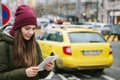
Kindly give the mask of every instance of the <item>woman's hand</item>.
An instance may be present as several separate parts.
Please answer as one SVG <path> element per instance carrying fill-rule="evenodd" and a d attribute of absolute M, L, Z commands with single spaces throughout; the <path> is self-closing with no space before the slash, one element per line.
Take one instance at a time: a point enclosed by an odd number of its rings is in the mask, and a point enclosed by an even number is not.
<path fill-rule="evenodd" d="M 39 67 L 30 67 L 26 69 L 26 73 L 27 77 L 33 77 L 37 75 L 39 70 Z"/>
<path fill-rule="evenodd" d="M 44 65 L 44 69 L 48 71 L 52 70 L 54 67 L 54 61 L 50 61 Z"/>

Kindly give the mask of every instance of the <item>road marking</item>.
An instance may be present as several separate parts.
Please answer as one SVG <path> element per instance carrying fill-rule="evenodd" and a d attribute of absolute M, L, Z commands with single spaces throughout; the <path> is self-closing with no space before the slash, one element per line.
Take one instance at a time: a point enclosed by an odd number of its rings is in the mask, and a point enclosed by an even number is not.
<path fill-rule="evenodd" d="M 111 77 L 106 75 L 103 75 L 101 76 L 108 80 L 115 80 L 115 79 Z"/>
<path fill-rule="evenodd" d="M 67 79 L 72 80 L 82 80 L 78 78 L 77 77 L 72 75 L 72 76 Z"/>
<path fill-rule="evenodd" d="M 85 77 L 90 78 L 92 76 L 84 74 L 80 73 L 79 74 Z"/>
<path fill-rule="evenodd" d="M 63 76 L 64 75 L 58 74 L 59 77 L 63 80 L 69 80 Z"/>
<path fill-rule="evenodd" d="M 54 72 L 51 71 L 50 74 L 44 79 L 51 79 L 53 77 L 54 73 Z"/>

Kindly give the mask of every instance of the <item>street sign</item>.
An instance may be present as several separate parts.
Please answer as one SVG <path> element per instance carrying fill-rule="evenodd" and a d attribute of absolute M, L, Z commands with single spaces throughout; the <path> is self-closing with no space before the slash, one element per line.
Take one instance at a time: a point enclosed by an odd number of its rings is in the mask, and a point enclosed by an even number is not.
<path fill-rule="evenodd" d="M 2 26 L 2 7 L 1 0 L 0 1 L 0 29 Z"/>
<path fill-rule="evenodd" d="M 10 19 L 10 11 L 7 6 L 6 7 L 3 3 L 2 5 L 2 26 L 6 25 Z"/>

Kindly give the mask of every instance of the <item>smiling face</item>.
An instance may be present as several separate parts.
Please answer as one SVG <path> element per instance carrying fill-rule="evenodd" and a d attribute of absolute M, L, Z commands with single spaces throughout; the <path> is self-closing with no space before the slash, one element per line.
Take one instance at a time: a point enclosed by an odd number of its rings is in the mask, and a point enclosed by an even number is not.
<path fill-rule="evenodd" d="M 25 40 L 30 40 L 31 36 L 35 33 L 35 30 L 36 26 L 34 25 L 26 25 L 28 26 L 23 26 L 21 29 L 22 35 Z"/>

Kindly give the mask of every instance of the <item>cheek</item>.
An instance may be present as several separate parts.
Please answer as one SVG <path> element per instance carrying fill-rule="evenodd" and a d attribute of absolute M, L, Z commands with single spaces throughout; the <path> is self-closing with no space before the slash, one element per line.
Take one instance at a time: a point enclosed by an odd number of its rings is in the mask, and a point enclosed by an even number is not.
<path fill-rule="evenodd" d="M 27 33 L 27 31 L 23 30 L 22 33 L 22 34 L 24 37 Z"/>

